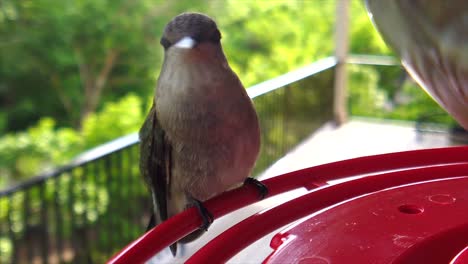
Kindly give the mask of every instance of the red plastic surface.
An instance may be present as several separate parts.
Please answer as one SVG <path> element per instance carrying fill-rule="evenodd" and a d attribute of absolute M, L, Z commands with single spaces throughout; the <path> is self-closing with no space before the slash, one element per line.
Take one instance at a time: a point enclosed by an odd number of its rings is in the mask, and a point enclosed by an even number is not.
<path fill-rule="evenodd" d="M 271 232 L 296 220 L 326 208 L 361 195 L 367 194 L 387 188 L 395 187 L 405 184 L 431 180 L 464 176 L 468 174 L 468 164 L 456 164 L 452 165 L 448 165 L 425 168 L 420 168 L 366 177 L 330 186 L 309 193 L 278 206 L 264 211 L 247 218 L 224 232 L 224 233 L 211 241 L 191 257 L 186 263 L 220 263 L 225 262 L 245 247 Z"/>
<path fill-rule="evenodd" d="M 419 183 L 378 192 L 343 203 L 319 214 L 306 219 L 275 235 L 271 242 L 271 247 L 276 251 L 263 263 L 352 263 L 383 263 L 428 263 L 448 263 L 468 245 L 468 177 Z"/>
<path fill-rule="evenodd" d="M 464 264 L 468 263 L 468 245 L 464 250 L 459 253 L 452 261 L 450 264 Z"/>
<path fill-rule="evenodd" d="M 263 181 L 269 189 L 269 197 L 291 190 L 303 187 L 310 190 L 326 185 L 327 181 L 359 175 L 383 174 L 376 177 L 368 177 L 324 188 L 248 218 L 226 231 L 208 244 L 188 261 L 194 263 L 215 263 L 225 261 L 257 239 L 278 228 L 321 209 L 360 195 L 404 184 L 429 180 L 463 176 L 468 172 L 468 147 L 454 147 L 450 148 L 430 149 L 370 156 L 331 163 L 289 173 Z M 108 263 L 142 263 L 169 245 L 196 229 L 202 224 L 196 209 L 191 208 L 171 218 L 154 228 L 132 243 L 110 259 Z M 240 208 L 256 202 L 258 198 L 257 190 L 251 186 L 245 186 L 225 193 L 206 202 L 205 206 L 214 215 L 215 219 Z M 389 171 L 394 171 L 386 174 L 381 173 Z"/>

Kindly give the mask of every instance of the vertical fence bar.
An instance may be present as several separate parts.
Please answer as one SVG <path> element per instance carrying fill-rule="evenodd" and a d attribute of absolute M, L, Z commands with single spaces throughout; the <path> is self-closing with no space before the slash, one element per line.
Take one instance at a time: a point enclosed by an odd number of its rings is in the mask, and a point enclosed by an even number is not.
<path fill-rule="evenodd" d="M 292 111 L 291 107 L 289 103 L 290 103 L 291 89 L 294 87 L 288 86 L 284 91 L 283 99 L 282 100 L 284 120 L 283 123 L 283 135 L 282 135 L 284 143 L 282 148 L 281 153 L 282 154 L 286 153 L 291 147 L 290 145 L 291 145 L 288 138 L 289 132 L 289 127 L 292 121 L 293 122 L 294 122 L 294 118 L 292 115 Z"/>
<path fill-rule="evenodd" d="M 133 187 L 134 181 L 133 183 L 132 166 L 132 159 L 131 161 L 133 147 L 132 147 L 128 149 L 127 148 L 126 155 L 127 165 L 126 169 L 127 181 L 128 181 L 127 188 L 127 197 L 131 197 L 136 198 L 133 191 Z M 126 213 L 129 217 L 129 221 L 128 232 L 130 238 L 134 239 L 133 232 L 134 234 L 133 229 L 134 217 L 131 205 L 127 205 L 129 206 L 126 206 Z M 136 202 L 135 200 L 132 202 Z"/>
<path fill-rule="evenodd" d="M 75 181 L 75 169 L 72 170 L 70 170 L 69 175 L 66 175 L 69 177 L 68 186 L 68 211 L 70 219 L 70 222 L 68 226 L 69 230 L 68 229 L 69 239 L 68 239 L 71 243 L 71 248 L 74 252 L 72 260 L 73 258 L 74 260 L 79 253 L 79 250 L 76 242 L 75 233 L 76 220 L 75 215 L 75 207 L 74 209 L 75 203 L 74 191 Z"/>
<path fill-rule="evenodd" d="M 29 188 L 25 190 L 23 190 L 24 196 L 23 204 L 24 208 L 23 213 L 23 220 L 22 218 L 23 224 L 23 235 L 26 237 L 30 236 L 29 235 L 29 227 L 30 207 L 30 197 L 29 193 L 31 189 Z M 31 264 L 33 257 L 33 251 L 32 247 L 28 246 L 24 247 L 26 251 L 27 262 Z M 28 239 L 27 241 L 28 245 L 30 243 L 30 239 Z"/>
<path fill-rule="evenodd" d="M 55 246 L 57 257 L 58 263 L 63 263 L 63 247 L 62 243 L 63 225 L 62 226 L 63 217 L 61 214 L 61 206 L 59 190 L 60 190 L 60 183 L 59 183 L 61 178 L 57 177 L 54 180 L 54 185 L 53 199 L 54 207 L 55 229 Z"/>
<path fill-rule="evenodd" d="M 98 219 L 98 223 L 97 238 L 99 242 L 98 246 L 100 251 L 107 254 L 107 246 L 110 242 L 109 241 L 109 220 L 107 216 L 109 204 L 105 204 L 105 208 L 101 207 L 101 211 Z M 103 191 L 105 197 L 108 197 L 109 200 L 107 202 L 109 203 L 111 198 L 109 196 L 109 186 L 106 182 L 106 164 L 108 157 L 103 157 L 105 158 L 100 159 L 96 168 L 98 175 L 97 180 L 99 188 Z M 104 203 L 103 198 L 98 196 L 97 204 Z"/>
<path fill-rule="evenodd" d="M 131 150 L 131 148 L 124 150 L 125 156 L 125 165 L 123 169 L 124 170 L 123 172 L 125 176 L 125 196 L 128 201 L 126 205 L 127 206 L 122 209 L 122 214 L 127 216 L 128 222 L 127 220 L 126 231 L 126 239 L 132 240 L 134 238 L 131 231 L 132 221 L 132 215 L 128 213 L 128 208 L 132 206 L 133 204 L 137 203 L 136 197 L 131 195 L 132 178 L 131 169 L 132 164 L 131 164 L 129 159 Z M 133 198 L 134 199 L 130 202 L 131 201 L 129 200 Z"/>
<path fill-rule="evenodd" d="M 105 157 L 105 164 L 104 183 L 108 190 L 109 201 L 105 216 L 107 219 L 107 225 L 102 229 L 106 229 L 106 234 L 109 245 L 106 250 L 106 253 L 111 254 L 113 249 L 115 245 L 114 240 L 114 234 L 115 227 L 113 217 L 110 216 L 114 213 L 114 201 L 115 197 L 113 197 L 113 188 L 114 184 L 112 181 L 112 174 L 113 176 L 112 167 L 112 163 L 111 156 Z"/>
<path fill-rule="evenodd" d="M 138 192 L 139 194 L 138 185 L 138 180 L 141 180 L 140 184 L 144 185 L 142 177 L 136 177 L 133 174 L 133 166 L 139 166 L 133 164 L 138 164 L 137 158 L 135 160 L 136 153 L 138 153 L 139 148 L 134 146 L 129 150 L 129 173 L 132 179 L 130 190 L 133 197 L 139 197 Z M 146 230 L 140 230 L 141 215 L 145 215 L 145 211 L 140 209 L 145 206 L 129 206 L 129 210 L 132 217 L 132 236 L 138 235 Z M 138 212 L 140 214 L 140 218 L 139 216 Z M 139 174 L 139 169 L 138 172 Z M 139 205 L 139 200 L 138 203 Z"/>
<path fill-rule="evenodd" d="M 8 229 L 9 237 L 13 246 L 12 247 L 11 258 L 11 262 L 9 263 L 17 263 L 18 261 L 18 252 L 17 247 L 16 236 L 14 230 L 14 225 L 12 220 L 13 202 L 13 198 L 12 198 L 14 194 L 10 194 L 12 195 L 7 196 L 8 202 L 8 214 L 7 212 Z"/>
<path fill-rule="evenodd" d="M 99 187 L 95 179 L 96 175 L 95 174 L 96 161 L 88 164 L 88 172 L 86 177 L 88 184 L 93 187 L 87 190 L 87 210 L 85 220 L 86 218 L 87 244 L 87 255 L 91 263 L 95 263 L 95 252 L 97 251 L 96 244 L 96 240 L 97 221 L 99 217 L 98 204 L 95 202 L 99 193 Z"/>
<path fill-rule="evenodd" d="M 92 179 L 96 188 L 96 193 L 94 196 L 94 203 L 95 209 L 97 214 L 99 214 L 99 210 L 98 205 L 100 201 L 99 202 L 100 187 L 101 187 L 98 180 L 99 174 L 99 165 L 101 160 L 99 160 L 92 163 L 94 164 L 93 168 Z"/>
<path fill-rule="evenodd" d="M 280 144 L 277 147 L 275 152 L 275 157 L 279 157 L 281 154 L 279 153 L 284 153 L 284 152 L 286 148 L 285 133 L 285 127 L 287 122 L 287 118 L 286 113 L 284 110 L 285 106 L 285 101 L 287 90 L 291 87 L 288 85 L 282 89 L 275 91 L 277 92 L 276 101 L 278 101 L 274 105 L 275 109 L 280 117 L 278 120 L 279 124 L 277 125 L 281 128 L 277 131 L 279 132 L 278 136 Z"/>
<path fill-rule="evenodd" d="M 125 191 L 128 187 L 128 185 L 124 184 L 123 165 L 123 150 L 120 150 L 115 153 L 115 158 L 116 162 L 114 164 L 116 170 L 115 177 L 116 184 L 114 190 L 114 195 L 116 198 L 116 205 L 114 213 L 117 217 L 115 217 L 117 224 L 118 222 L 117 229 L 114 233 L 115 233 L 117 243 L 115 244 L 120 247 L 126 245 L 122 243 L 125 237 L 125 229 L 128 224 L 121 223 L 127 221 L 124 219 L 123 208 L 125 205 L 125 200 L 121 199 L 125 197 Z M 133 201 L 126 201 L 130 203 Z"/>
<path fill-rule="evenodd" d="M 55 249 L 57 253 L 57 259 L 58 263 L 63 263 L 63 247 L 62 242 L 63 244 L 62 237 L 63 231 L 62 226 L 62 222 L 63 216 L 59 213 L 61 213 L 60 198 L 59 193 L 60 187 L 60 183 L 59 183 L 61 178 L 55 178 L 54 181 L 54 188 L 53 199 L 54 207 L 55 235 L 55 239 L 54 243 L 55 245 Z"/>
<path fill-rule="evenodd" d="M 120 199 L 121 197 L 118 191 L 119 176 L 118 175 L 118 167 L 116 164 L 118 160 L 118 155 L 119 154 L 115 153 L 110 157 L 111 163 L 110 171 L 113 172 L 109 176 L 109 181 L 112 182 L 111 195 L 112 198 L 110 215 L 115 216 L 117 215 L 117 217 L 111 217 L 112 223 L 113 228 L 111 233 L 112 241 L 112 246 L 110 249 L 112 254 L 119 243 L 119 232 L 121 231 L 119 228 L 118 211 L 118 207 L 120 203 Z"/>
<path fill-rule="evenodd" d="M 125 206 L 121 208 L 121 215 L 126 217 L 125 232 L 124 236 L 125 240 L 131 240 L 134 238 L 131 234 L 131 215 L 127 215 L 127 208 L 137 203 L 136 197 L 130 196 L 131 180 L 131 175 L 128 168 L 131 166 L 129 162 L 129 155 L 130 149 L 122 150 L 123 160 L 122 169 L 123 181 L 124 187 L 125 185 L 124 196 L 123 194 L 124 199 L 123 203 Z"/>
<path fill-rule="evenodd" d="M 41 249 L 42 263 L 48 263 L 49 247 L 49 223 L 47 215 L 48 207 L 49 209 L 45 194 L 45 188 L 46 184 L 47 183 L 43 182 L 39 186 L 40 207 L 41 217 L 40 225 L 41 243 L 40 243 L 42 248 Z"/>
<path fill-rule="evenodd" d="M 89 208 L 90 205 L 89 200 L 89 188 L 92 183 L 88 180 L 89 176 L 89 163 L 82 165 L 83 170 L 81 182 L 81 191 L 80 189 L 81 197 L 81 201 L 83 204 L 83 210 L 81 216 L 81 229 L 80 227 L 81 232 L 79 232 L 80 238 L 80 246 L 83 250 L 83 256 L 86 260 L 88 262 L 91 260 L 90 253 L 89 237 L 88 220 L 87 216 L 90 209 Z"/>

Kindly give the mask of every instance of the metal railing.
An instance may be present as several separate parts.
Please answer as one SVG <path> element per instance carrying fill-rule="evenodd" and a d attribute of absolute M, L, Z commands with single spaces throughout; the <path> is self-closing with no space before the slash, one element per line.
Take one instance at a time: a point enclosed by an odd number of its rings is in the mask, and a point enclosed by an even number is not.
<path fill-rule="evenodd" d="M 140 177 L 138 167 L 138 139 L 136 134 L 132 134 L 101 146 L 83 154 L 69 165 L 49 173 L 44 174 L 16 186 L 0 192 L 0 263 L 103 263 L 112 255 L 144 232 L 151 206 L 149 194 Z M 260 157 L 254 170 L 254 175 L 258 174 L 290 150 L 324 123 L 332 118 L 333 86 L 335 59 L 331 57 L 316 62 L 311 65 L 257 85 L 247 90 L 253 100 L 260 120 L 262 132 L 262 145 Z"/>
<path fill-rule="evenodd" d="M 121 247 L 124 241 L 130 240 L 141 233 L 144 214 L 150 206 L 145 188 L 139 180 L 138 163 L 138 146 L 134 143 L 90 160 L 79 162 L 53 172 L 35 178 L 0 194 L 0 237 L 2 245 L 0 259 L 1 263 L 99 263 Z"/>

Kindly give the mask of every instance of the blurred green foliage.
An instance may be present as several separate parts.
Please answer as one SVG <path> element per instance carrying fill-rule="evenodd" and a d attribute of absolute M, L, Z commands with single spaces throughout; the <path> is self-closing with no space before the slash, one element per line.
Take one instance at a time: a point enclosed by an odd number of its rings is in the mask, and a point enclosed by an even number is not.
<path fill-rule="evenodd" d="M 156 79 L 157 66 L 160 64 L 162 52 L 159 46 L 159 37 L 165 24 L 174 16 L 185 10 L 194 10 L 207 11 L 207 2 L 180 1 L 128 0 L 82 0 L 70 1 L 38 0 L 30 1 L 2 0 L 0 6 L 0 111 L 7 113 L 6 117 L 0 115 L 0 128 L 17 131 L 32 125 L 43 116 L 49 116 L 56 120 L 58 125 L 79 128 L 87 115 L 103 107 L 106 103 L 114 101 L 130 92 L 146 97 L 151 91 Z"/>
<path fill-rule="evenodd" d="M 365 115 L 369 113 L 375 113 L 376 111 L 385 107 L 386 99 L 387 95 L 385 90 L 377 89 L 379 76 L 373 67 L 368 67 L 360 65 L 349 65 L 348 68 L 349 79 L 348 83 L 349 87 L 349 101 L 350 109 L 353 115 Z"/>
<path fill-rule="evenodd" d="M 51 168 L 57 164 L 62 164 L 81 151 L 82 141 L 78 134 L 75 130 L 68 128 L 62 128 L 56 129 L 54 120 L 45 116 L 36 125 L 23 132 L 13 134 L 8 134 L 0 138 L 0 170 L 3 179 L 16 180 L 21 180 L 36 174 L 39 171 Z M 63 153 L 63 149 L 69 150 Z"/>
<path fill-rule="evenodd" d="M 291 70 L 311 63 L 321 58 L 332 55 L 334 45 L 333 40 L 335 13 L 335 6 L 334 1 L 253 1 L 242 4 L 235 0 L 227 0 L 225 14 L 218 19 L 223 35 L 223 46 L 226 52 L 230 64 L 240 77 L 247 87 L 285 73 Z"/>
<path fill-rule="evenodd" d="M 214 17 L 223 33 L 222 43 L 230 64 L 247 87 L 334 54 L 335 0 L 240 1 L 236 0 L 191 1 L 133 0 L 85 0 L 65 1 L 43 0 L 2 0 L 0 4 L 0 135 L 0 189 L 68 162 L 81 152 L 139 129 L 150 105 L 162 57 L 159 39 L 164 25 L 174 16 L 184 11 L 200 11 Z M 110 255 L 144 231 L 142 213 L 149 208 L 148 193 L 139 178 L 136 145 L 123 152 L 69 171 L 45 183 L 0 199 L 0 263 L 8 263 L 17 243 L 26 241 L 27 226 L 36 226 L 41 220 L 40 208 L 46 208 L 49 232 L 66 240 L 72 237 L 96 238 L 82 250 L 89 253 L 97 263 L 105 262 Z M 259 173 L 331 117 L 333 70 L 328 70 L 255 100 L 255 106 L 260 117 L 263 143 L 255 174 Z M 424 115 L 441 112 L 440 107 L 411 81 L 405 79 L 402 68 L 397 66 L 367 66 L 349 65 L 349 111 L 354 115 L 413 120 Z M 373 27 L 360 0 L 351 0 L 350 53 L 392 55 Z M 26 201 L 32 201 L 30 216 L 24 214 Z M 445 115 L 433 121 L 451 123 L 451 119 Z M 57 217 L 63 219 L 64 226 L 60 226 Z M 12 233 L 16 241 L 5 235 Z M 130 199 L 134 205 L 127 206 Z"/>
<path fill-rule="evenodd" d="M 349 111 L 351 115 L 390 119 L 417 121 L 423 118 L 425 122 L 432 122 L 452 126 L 455 122 L 452 117 L 445 112 L 435 101 L 408 76 L 402 67 L 398 66 L 389 66 L 349 65 L 348 70 L 348 75 Z M 364 5 L 358 1 L 352 1 L 351 8 L 351 17 L 350 34 L 351 38 L 350 47 L 350 54 L 364 54 L 395 55 L 386 45 L 373 26 L 368 17 Z"/>
<path fill-rule="evenodd" d="M 443 126 L 453 126 L 457 122 L 448 114 L 422 89 L 408 76 L 401 66 L 381 66 L 359 65 L 349 65 L 348 69 L 349 79 L 349 111 L 351 115 L 378 118 L 402 120 L 422 121 L 432 123 L 439 123 Z"/>
<path fill-rule="evenodd" d="M 64 164 L 69 161 L 78 154 L 88 149 L 121 136 L 137 131 L 143 120 L 144 116 L 141 98 L 131 93 L 116 102 L 111 102 L 105 105 L 101 111 L 93 113 L 86 117 L 83 123 L 82 130 L 78 131 L 71 128 L 57 128 L 54 120 L 49 117 L 42 118 L 36 125 L 23 132 L 8 134 L 0 138 L 0 172 L 5 184 L 9 181 L 11 183 L 33 176 L 39 172 Z"/>
<path fill-rule="evenodd" d="M 392 55 L 393 53 L 386 45 L 382 38 L 380 36 L 378 32 L 373 26 L 367 14 L 367 10 L 365 8 L 364 1 L 355 0 L 351 0 L 350 13 L 350 35 L 349 52 L 353 54 L 365 54 L 388 55 Z"/>
<path fill-rule="evenodd" d="M 4 0 L 0 6 L 0 123 L 0 132 L 6 132 L 0 139 L 0 188 L 67 162 L 80 152 L 118 137 L 138 130 L 149 106 L 162 58 L 162 49 L 158 42 L 164 25 L 175 15 L 183 11 L 202 11 L 216 19 L 223 34 L 222 43 L 231 65 L 247 87 L 333 54 L 334 44 L 335 1 L 242 1 L 231 0 L 202 2 L 178 1 L 126 0 L 113 1 L 107 0 L 54 1 L 50 0 L 20 1 Z M 382 67 L 350 66 L 350 109 L 352 114 L 358 115 L 406 119 L 416 119 L 421 113 L 439 111 L 438 106 L 420 90 L 404 88 L 397 82 L 403 71 L 398 67 Z M 350 40 L 350 53 L 381 54 L 392 54 L 373 27 L 360 0 L 351 2 Z M 394 98 L 402 95 L 413 99 L 402 104 L 396 104 Z"/>
<path fill-rule="evenodd" d="M 103 109 L 99 112 L 90 114 L 84 121 L 81 133 L 84 140 L 84 149 L 88 149 L 130 133 L 137 131 L 143 122 L 146 112 L 143 106 L 142 99 L 134 94 L 130 93 L 116 102 L 110 102 L 104 105 Z"/>

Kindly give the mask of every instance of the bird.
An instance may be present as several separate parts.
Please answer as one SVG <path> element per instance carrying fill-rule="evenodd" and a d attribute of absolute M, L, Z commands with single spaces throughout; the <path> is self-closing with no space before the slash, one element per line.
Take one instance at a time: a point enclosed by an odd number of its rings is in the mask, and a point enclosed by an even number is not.
<path fill-rule="evenodd" d="M 421 87 L 464 128 L 468 131 L 468 49 L 466 44 L 468 40 L 468 1 L 464 0 L 440 1 L 432 1 L 416 0 L 408 1 L 390 0 L 386 1 L 376 0 L 366 0 L 366 6 L 369 14 L 376 27 L 386 42 L 401 59 L 406 70 Z"/>
<path fill-rule="evenodd" d="M 253 104 L 239 78 L 229 65 L 221 45 L 221 34 L 215 21 L 205 14 L 189 12 L 174 17 L 165 27 L 160 43 L 164 49 L 164 56 L 161 71 L 157 82 L 153 104 L 139 132 L 140 144 L 140 171 L 152 195 L 153 209 L 152 216 L 148 229 L 156 225 L 192 206 L 197 207 L 203 220 L 203 226 L 170 246 L 173 256 L 177 254 L 177 243 L 187 243 L 193 241 L 205 232 L 213 220 L 211 213 L 203 207 L 203 202 L 226 191 L 240 186 L 245 182 L 253 182 L 261 191 L 261 197 L 265 196 L 267 189 L 259 182 L 249 178 L 259 153 L 261 143 L 259 122 Z"/>

